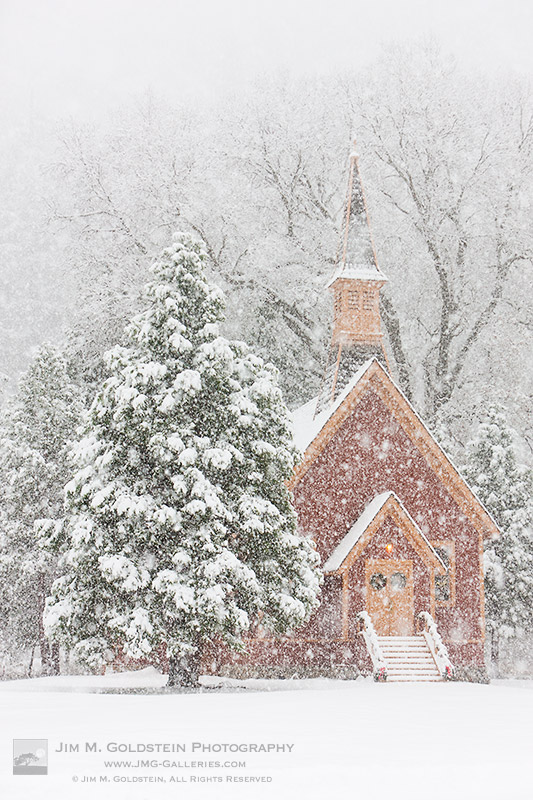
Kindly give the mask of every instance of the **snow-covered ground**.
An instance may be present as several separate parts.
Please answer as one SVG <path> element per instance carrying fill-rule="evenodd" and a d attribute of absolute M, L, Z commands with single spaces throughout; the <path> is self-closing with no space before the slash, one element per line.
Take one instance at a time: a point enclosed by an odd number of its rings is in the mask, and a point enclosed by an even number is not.
<path fill-rule="evenodd" d="M 393 798 L 397 800 L 523 800 L 531 795 L 533 681 L 498 681 L 486 686 L 457 683 L 429 684 L 376 684 L 366 678 L 355 681 L 237 681 L 206 679 L 203 692 L 181 694 L 160 692 L 166 679 L 151 668 L 135 673 L 97 677 L 62 677 L 0 683 L 1 797 L 10 800 L 112 798 L 119 800 L 156 800 L 170 798 L 229 798 L 286 800 L 330 798 L 336 790 L 353 800 Z M 13 738 L 49 739 L 49 775 L 11 775 Z M 192 752 L 193 744 L 294 745 L 283 752 Z M 140 753 L 147 744 L 183 744 L 187 752 Z M 162 765 L 105 766 L 104 761 L 156 761 Z M 245 761 L 247 766 L 205 766 L 206 762 Z M 138 747 L 137 752 L 114 752 L 115 744 Z M 80 752 L 65 752 L 65 745 L 80 745 Z M 97 747 L 101 752 L 86 752 L 86 742 Z M 262 778 L 271 780 L 239 782 L 237 778 Z M 166 782 L 147 782 L 147 778 L 166 778 Z"/>

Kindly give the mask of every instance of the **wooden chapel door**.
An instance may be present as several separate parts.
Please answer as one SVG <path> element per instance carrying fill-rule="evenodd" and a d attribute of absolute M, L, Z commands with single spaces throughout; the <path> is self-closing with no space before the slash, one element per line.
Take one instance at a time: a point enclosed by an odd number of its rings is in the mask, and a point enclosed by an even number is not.
<path fill-rule="evenodd" d="M 408 560 L 380 559 L 368 559 L 365 566 L 366 584 L 366 609 L 370 616 L 377 634 L 383 636 L 412 636 L 414 631 L 414 606 L 413 573 L 412 561 Z"/>

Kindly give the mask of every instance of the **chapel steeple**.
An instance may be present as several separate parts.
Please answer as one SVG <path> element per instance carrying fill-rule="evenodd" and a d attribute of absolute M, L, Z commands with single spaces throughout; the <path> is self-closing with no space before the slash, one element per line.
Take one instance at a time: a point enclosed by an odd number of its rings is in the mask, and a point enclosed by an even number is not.
<path fill-rule="evenodd" d="M 329 350 L 327 367 L 317 404 L 316 414 L 334 401 L 355 373 L 364 362 L 373 357 L 378 358 L 387 369 L 388 365 L 384 349 L 379 306 L 379 291 L 388 279 L 379 268 L 372 239 L 369 220 L 359 168 L 355 143 L 350 158 L 350 166 L 344 228 L 339 257 L 335 274 L 328 286 L 333 293 L 334 315 L 332 338 Z"/>

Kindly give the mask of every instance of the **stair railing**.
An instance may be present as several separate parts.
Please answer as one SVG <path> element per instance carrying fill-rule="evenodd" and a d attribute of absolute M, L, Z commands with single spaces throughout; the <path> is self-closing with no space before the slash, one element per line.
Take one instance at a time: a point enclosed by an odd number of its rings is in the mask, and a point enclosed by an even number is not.
<path fill-rule="evenodd" d="M 387 677 L 387 667 L 374 626 L 367 611 L 362 611 L 357 614 L 357 619 L 360 626 L 359 632 L 363 637 L 373 665 L 373 676 L 375 681 L 386 681 Z"/>
<path fill-rule="evenodd" d="M 439 670 L 444 679 L 449 680 L 453 679 L 454 675 L 454 667 L 450 660 L 447 649 L 439 633 L 435 622 L 429 612 L 423 611 L 418 614 L 418 618 L 423 624 L 422 633 L 430 649 Z"/>

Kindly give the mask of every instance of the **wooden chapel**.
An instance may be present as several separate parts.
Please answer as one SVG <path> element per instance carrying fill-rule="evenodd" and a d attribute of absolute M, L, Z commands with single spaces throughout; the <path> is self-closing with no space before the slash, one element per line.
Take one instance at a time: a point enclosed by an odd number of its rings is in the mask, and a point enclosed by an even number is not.
<path fill-rule="evenodd" d="M 321 605 L 305 627 L 280 640 L 259 634 L 247 641 L 247 655 L 220 651 L 215 670 L 238 675 L 288 676 L 338 675 L 348 677 L 372 672 L 378 680 L 441 680 L 448 677 L 485 681 L 484 642 L 483 540 L 499 535 L 495 523 L 433 437 L 390 375 L 380 318 L 379 294 L 387 279 L 379 267 L 374 248 L 356 151 L 350 157 L 349 187 L 340 260 L 330 286 L 333 295 L 334 319 L 326 370 L 320 393 L 294 413 L 295 442 L 304 454 L 290 481 L 301 534 L 312 537 L 320 554 L 324 577 Z"/>

